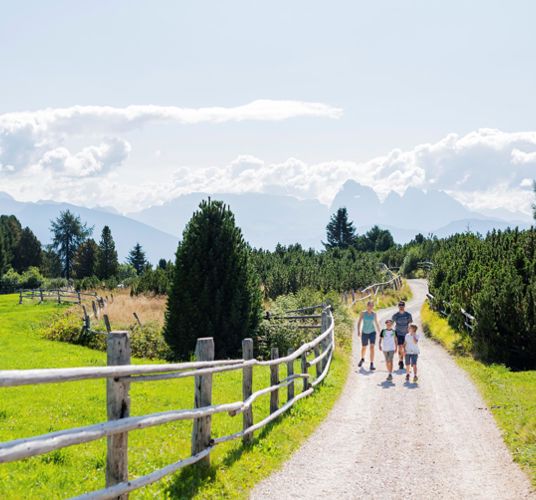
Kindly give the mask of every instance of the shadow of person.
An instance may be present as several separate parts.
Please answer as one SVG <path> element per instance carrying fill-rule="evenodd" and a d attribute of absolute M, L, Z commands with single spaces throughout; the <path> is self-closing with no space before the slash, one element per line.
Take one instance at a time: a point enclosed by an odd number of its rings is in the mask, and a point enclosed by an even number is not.
<path fill-rule="evenodd" d="M 384 389 L 394 388 L 396 385 L 393 381 L 385 380 L 378 384 L 378 386 L 383 388 Z"/>
<path fill-rule="evenodd" d="M 356 373 L 367 376 L 371 375 L 375 372 L 373 371 L 366 370 L 362 367 L 360 367 L 359 370 L 356 370 Z"/>
<path fill-rule="evenodd" d="M 405 380 L 404 387 L 406 387 L 408 389 L 414 389 L 418 388 L 418 384 L 414 382 L 406 381 Z"/>

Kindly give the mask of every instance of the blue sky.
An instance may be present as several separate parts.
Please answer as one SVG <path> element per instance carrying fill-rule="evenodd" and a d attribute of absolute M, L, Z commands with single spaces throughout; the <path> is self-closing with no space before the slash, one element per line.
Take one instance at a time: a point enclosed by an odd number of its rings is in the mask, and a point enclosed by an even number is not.
<path fill-rule="evenodd" d="M 384 196 L 391 188 L 401 192 L 410 185 L 446 190 L 470 206 L 528 211 L 530 197 L 529 180 L 536 176 L 536 65 L 533 58 L 536 51 L 536 3 L 529 1 L 497 1 L 261 2 L 54 2 L 2 2 L 0 21 L 0 140 L 0 188 L 21 199 L 52 198 L 90 205 L 109 204 L 126 211 L 156 203 L 193 190 L 274 191 L 329 201 L 346 177 L 370 185 Z M 227 107 L 233 117 L 217 122 L 210 118 L 194 124 L 175 119 L 143 119 L 135 126 L 112 122 L 97 109 L 107 106 L 119 109 L 134 105 L 185 108 Z M 24 111 L 71 109 L 74 105 L 95 107 L 56 129 L 44 117 L 29 137 L 13 131 L 13 123 L 35 123 L 35 117 L 18 114 Z M 244 118 L 236 108 L 259 100 L 292 101 L 289 118 L 260 117 Z M 333 110 L 315 114 L 304 110 L 308 103 L 320 103 Z M 44 180 L 38 187 L 29 181 L 38 173 Z M 477 178 L 490 177 L 485 184 Z"/>

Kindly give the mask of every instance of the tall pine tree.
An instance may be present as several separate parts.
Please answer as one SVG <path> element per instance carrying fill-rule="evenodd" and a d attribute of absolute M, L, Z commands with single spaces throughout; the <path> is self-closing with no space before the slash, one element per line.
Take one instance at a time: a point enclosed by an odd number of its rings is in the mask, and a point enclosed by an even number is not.
<path fill-rule="evenodd" d="M 141 245 L 137 243 L 130 252 L 127 261 L 130 264 L 135 268 L 137 274 L 140 275 L 143 271 L 147 263 L 146 257 Z"/>
<path fill-rule="evenodd" d="M 75 255 L 75 259 L 73 269 L 77 278 L 81 279 L 87 277 L 95 276 L 96 274 L 98 260 L 99 248 L 95 241 L 90 238 L 80 245 Z"/>
<path fill-rule="evenodd" d="M 327 232 L 327 243 L 323 243 L 327 249 L 334 248 L 347 248 L 353 245 L 356 239 L 356 232 L 353 223 L 348 218 L 347 208 L 343 207 L 338 209 L 336 213 L 332 215 L 329 223 L 326 228 Z"/>
<path fill-rule="evenodd" d="M 101 279 L 105 279 L 105 280 L 117 275 L 119 266 L 118 257 L 113 238 L 109 226 L 105 225 L 103 228 L 101 235 L 101 239 L 99 243 L 99 248 L 97 270 L 97 276 Z"/>
<path fill-rule="evenodd" d="M 70 210 L 60 212 L 59 218 L 51 222 L 51 231 L 53 236 L 53 240 L 51 246 L 58 254 L 62 263 L 62 275 L 68 279 L 71 277 L 75 254 L 79 246 L 92 234 L 92 228 L 88 228 L 87 225 L 82 223 L 79 216 L 75 216 Z"/>
<path fill-rule="evenodd" d="M 42 249 L 41 244 L 29 227 L 25 227 L 22 231 L 14 253 L 12 264 L 14 269 L 19 273 L 23 272 L 31 266 L 38 267 L 41 265 L 42 257 Z"/>
<path fill-rule="evenodd" d="M 202 202 L 185 229 L 177 250 L 174 276 L 168 297 L 164 335 L 176 358 L 187 359 L 194 350 L 197 337 L 214 337 L 215 351 L 217 359 L 236 355 L 240 351 L 242 338 L 255 335 L 261 316 L 261 296 L 258 278 L 252 267 L 250 251 L 239 228 L 235 224 L 234 214 L 222 202 L 209 200 Z"/>
<path fill-rule="evenodd" d="M 13 264 L 21 236 L 22 232 L 22 226 L 16 216 L 12 215 L 0 215 L 0 226 L 2 230 L 4 239 L 4 243 L 5 261 L 7 266 L 13 266 Z"/>

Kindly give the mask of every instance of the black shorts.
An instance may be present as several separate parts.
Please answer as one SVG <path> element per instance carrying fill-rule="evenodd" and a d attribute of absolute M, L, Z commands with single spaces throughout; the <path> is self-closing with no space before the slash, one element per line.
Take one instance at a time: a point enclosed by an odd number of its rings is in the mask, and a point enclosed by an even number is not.
<path fill-rule="evenodd" d="M 397 333 L 397 340 L 398 346 L 403 346 L 403 345 L 405 341 L 405 335 L 398 335 Z"/>
<path fill-rule="evenodd" d="M 372 332 L 370 333 L 362 333 L 361 338 L 362 345 L 363 347 L 368 345 L 370 341 L 370 345 L 374 345 L 376 340 L 376 332 Z"/>

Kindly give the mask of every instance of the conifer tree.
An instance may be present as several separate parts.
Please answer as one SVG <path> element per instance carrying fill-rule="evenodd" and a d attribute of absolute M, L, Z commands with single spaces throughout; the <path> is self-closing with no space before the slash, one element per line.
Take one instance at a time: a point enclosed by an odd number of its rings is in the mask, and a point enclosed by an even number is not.
<path fill-rule="evenodd" d="M 62 263 L 62 274 L 68 279 L 71 277 L 75 254 L 79 246 L 92 234 L 92 228 L 88 228 L 87 225 L 82 223 L 79 216 L 75 216 L 70 210 L 60 212 L 60 217 L 51 222 L 51 229 L 53 237 L 51 248 L 55 250 L 59 256 Z"/>
<path fill-rule="evenodd" d="M 103 228 L 99 245 L 97 272 L 98 277 L 105 280 L 117 275 L 119 265 L 117 252 L 115 247 L 115 243 L 112 236 L 110 228 L 106 224 Z"/>
<path fill-rule="evenodd" d="M 74 270 L 76 277 L 80 279 L 87 277 L 95 276 L 96 274 L 98 260 L 99 248 L 95 241 L 92 239 L 88 239 L 80 245 L 75 255 Z"/>
<path fill-rule="evenodd" d="M 41 244 L 29 227 L 25 227 L 22 231 L 14 253 L 13 259 L 12 261 L 13 267 L 17 272 L 21 273 L 31 267 L 38 267 L 41 265 L 42 255 L 42 249 Z"/>
<path fill-rule="evenodd" d="M 127 262 L 132 265 L 135 269 L 138 275 L 140 275 L 146 267 L 147 263 L 146 257 L 141 245 L 138 243 L 136 243 L 132 250 L 131 250 L 127 259 Z"/>
<path fill-rule="evenodd" d="M 347 248 L 351 246 L 355 243 L 356 233 L 353 223 L 348 220 L 347 208 L 343 207 L 338 209 L 336 213 L 332 215 L 329 223 L 326 228 L 327 232 L 327 243 L 323 243 L 326 248 Z"/>
<path fill-rule="evenodd" d="M 241 231 L 235 224 L 234 216 L 228 207 L 221 202 L 208 200 L 201 203 L 186 227 L 176 253 L 175 271 L 168 298 L 164 335 L 176 358 L 187 359 L 194 350 L 197 337 L 214 337 L 216 358 L 225 358 L 239 354 L 242 338 L 255 336 L 261 317 L 261 294 L 258 278 L 252 267 L 250 250 L 243 238 Z"/>

